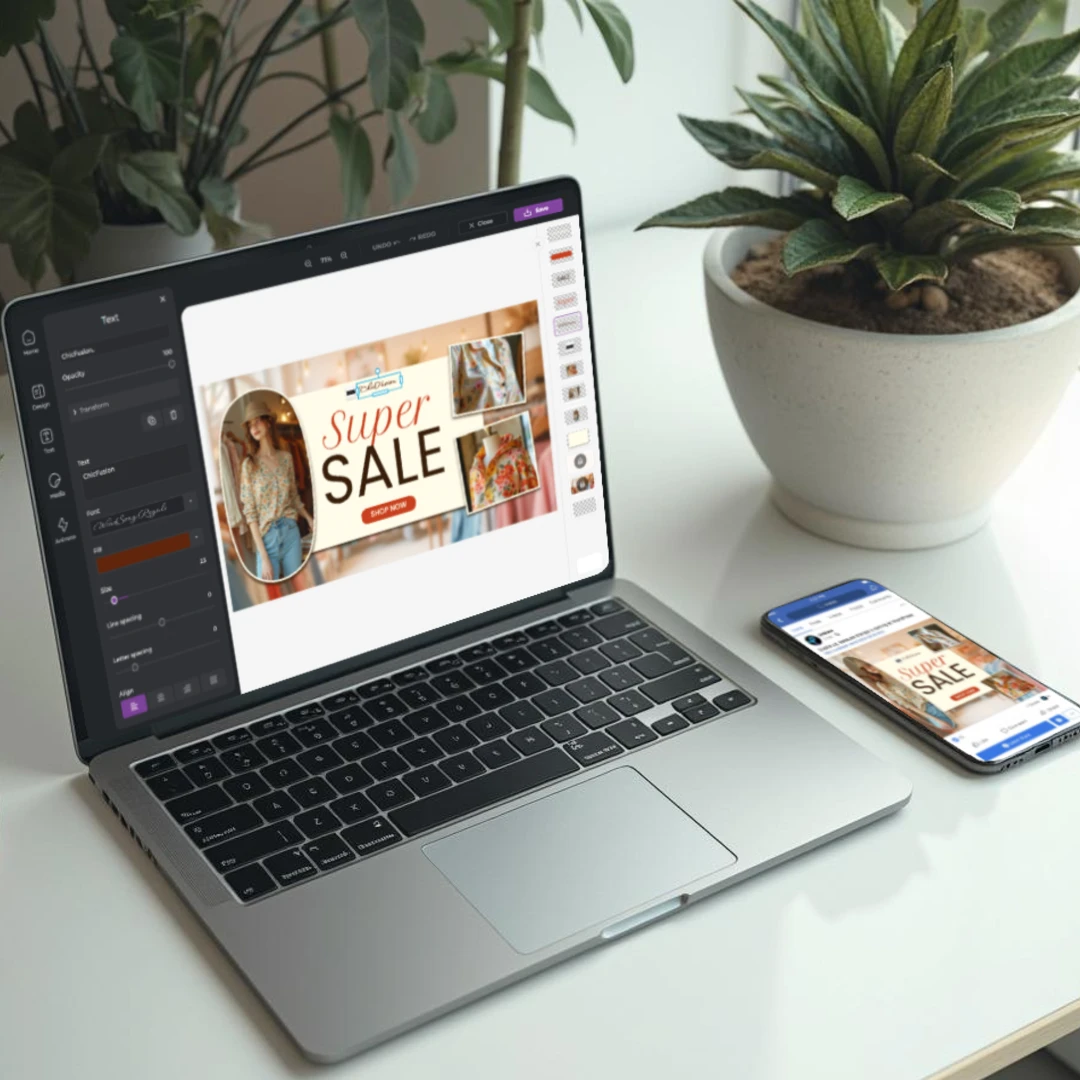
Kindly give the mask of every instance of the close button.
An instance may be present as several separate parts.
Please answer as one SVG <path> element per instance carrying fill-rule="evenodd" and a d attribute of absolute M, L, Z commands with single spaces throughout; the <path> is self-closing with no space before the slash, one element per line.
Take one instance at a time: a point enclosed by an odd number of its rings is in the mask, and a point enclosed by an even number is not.
<path fill-rule="evenodd" d="M 463 235 L 476 234 L 487 231 L 496 227 L 507 224 L 508 220 L 508 215 L 506 211 L 500 211 L 494 213 L 459 222 L 459 234 Z"/>

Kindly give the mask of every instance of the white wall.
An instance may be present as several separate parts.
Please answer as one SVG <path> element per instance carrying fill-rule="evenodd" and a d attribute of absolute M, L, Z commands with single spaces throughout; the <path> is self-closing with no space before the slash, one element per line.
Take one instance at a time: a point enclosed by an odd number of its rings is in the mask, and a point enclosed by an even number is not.
<path fill-rule="evenodd" d="M 567 128 L 528 112 L 523 143 L 522 180 L 562 173 L 576 175 L 584 189 L 586 221 L 591 228 L 634 225 L 655 212 L 733 181 L 774 184 L 775 174 L 739 174 L 719 164 L 696 145 L 677 120 L 677 113 L 713 119 L 731 119 L 741 104 L 733 87 L 753 88 L 757 73 L 782 73 L 784 67 L 763 33 L 729 0 L 618 0 L 633 26 L 637 63 L 633 80 L 624 87 L 589 16 L 582 35 L 565 0 L 547 0 L 541 67 L 578 125 L 576 142 Z M 495 85 L 490 109 L 492 180 L 496 161 L 502 88 Z M 785 0 L 763 0 L 763 6 L 778 17 L 788 19 L 791 5 Z"/>

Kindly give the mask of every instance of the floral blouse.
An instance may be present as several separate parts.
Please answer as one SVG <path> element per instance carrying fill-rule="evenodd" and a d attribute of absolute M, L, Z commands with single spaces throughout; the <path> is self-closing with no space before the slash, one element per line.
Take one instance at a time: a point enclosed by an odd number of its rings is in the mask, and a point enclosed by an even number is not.
<path fill-rule="evenodd" d="M 255 460 L 249 456 L 244 459 L 241 469 L 240 501 L 244 518 L 251 523 L 257 523 L 260 535 L 265 535 L 273 522 L 284 517 L 296 519 L 302 504 L 298 493 L 292 456 L 288 450 L 278 449 L 272 462 L 260 459 L 257 467 Z"/>
<path fill-rule="evenodd" d="M 521 438 L 508 434 L 503 434 L 491 461 L 487 461 L 486 450 L 481 442 L 469 471 L 469 484 L 473 511 L 492 506 L 501 501 L 534 490 L 540 486 L 535 468 Z"/>
<path fill-rule="evenodd" d="M 505 338 L 497 337 L 452 347 L 454 407 L 456 415 L 524 403 L 525 397 L 516 372 L 513 349 Z"/>

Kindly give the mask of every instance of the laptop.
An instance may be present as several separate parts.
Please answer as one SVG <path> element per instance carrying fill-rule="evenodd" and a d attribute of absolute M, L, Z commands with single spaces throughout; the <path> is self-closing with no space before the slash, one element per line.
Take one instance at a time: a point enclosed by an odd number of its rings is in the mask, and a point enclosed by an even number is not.
<path fill-rule="evenodd" d="M 898 809 L 910 798 L 908 782 L 642 589 L 616 574 L 580 188 L 571 178 L 558 178 L 25 298 L 5 309 L 3 328 L 75 745 L 103 799 L 310 1059 L 331 1062 L 363 1050 L 588 948 L 612 942 L 729 885 Z"/>

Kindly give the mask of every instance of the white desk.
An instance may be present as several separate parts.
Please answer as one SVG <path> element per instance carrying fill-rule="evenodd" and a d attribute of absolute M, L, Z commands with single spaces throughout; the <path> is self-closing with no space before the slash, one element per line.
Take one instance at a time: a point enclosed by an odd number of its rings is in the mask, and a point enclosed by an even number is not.
<path fill-rule="evenodd" d="M 1080 891 L 1080 744 L 1000 778 L 976 778 L 961 773 L 760 639 L 755 622 L 764 608 L 854 575 L 878 578 L 1072 696 L 1080 696 L 1080 558 L 1080 381 L 1051 430 L 999 498 L 991 527 L 961 544 L 924 553 L 874 553 L 816 540 L 785 521 L 766 500 L 766 474 L 740 428 L 713 355 L 703 307 L 699 233 L 593 236 L 593 281 L 618 567 L 912 778 L 915 796 L 901 814 L 744 884 L 645 932 L 562 966 L 336 1068 L 337 1077 L 549 1080 L 552 1075 L 633 1078 L 719 1076 L 748 1080 L 913 1080 L 933 1074 L 977 1078 L 1080 1025 L 1080 937 L 1074 916 Z M 269 1079 L 314 1074 L 176 897 L 96 797 L 72 752 L 8 389 L 0 385 L 0 637 L 0 1077 Z M 1027 1029 L 988 1057 L 985 1048 Z"/>

